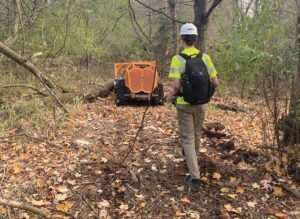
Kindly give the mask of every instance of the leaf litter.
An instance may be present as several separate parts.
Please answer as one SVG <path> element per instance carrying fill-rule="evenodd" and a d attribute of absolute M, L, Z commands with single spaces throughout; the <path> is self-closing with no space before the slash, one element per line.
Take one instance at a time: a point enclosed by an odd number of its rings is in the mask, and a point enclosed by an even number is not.
<path fill-rule="evenodd" d="M 261 111 L 265 110 L 260 103 L 229 97 L 223 98 L 218 97 L 213 101 L 222 103 L 226 99 L 248 109 L 248 113 L 224 111 L 210 108 L 205 122 L 209 123 L 220 122 L 227 128 L 221 132 L 227 135 L 221 138 L 210 138 L 204 134 L 201 143 L 199 162 L 201 177 L 201 190 L 197 193 L 192 193 L 183 188 L 183 179 L 187 171 L 179 146 L 178 131 L 175 108 L 169 104 L 159 107 L 151 107 L 146 117 L 146 122 L 135 147 L 128 160 L 122 166 L 115 166 L 114 161 L 120 160 L 132 142 L 139 125 L 144 108 L 139 106 L 116 107 L 112 97 L 89 104 L 82 105 L 79 111 L 71 113 L 55 131 L 49 140 L 61 145 L 62 149 L 54 148 L 34 142 L 9 139 L 2 144 L 1 159 L 5 166 L 1 165 L 1 174 L 6 170 L 2 187 L 4 197 L 13 199 L 18 194 L 19 200 L 46 209 L 55 209 L 73 214 L 80 218 L 158 218 L 246 218 L 299 218 L 299 201 L 283 191 L 281 187 L 272 182 L 267 171 L 273 170 L 280 174 L 281 169 L 260 155 L 263 136 L 259 114 L 264 115 Z M 94 212 L 83 200 L 83 195 L 93 208 Z M 7 215 L 6 209 L 1 207 L 0 214 Z M 29 213 L 21 213 L 31 218 L 37 218 Z M 229 148 L 227 142 L 234 142 Z M 292 185 L 299 190 L 299 185 Z M 37 136 L 46 134 L 42 132 Z"/>

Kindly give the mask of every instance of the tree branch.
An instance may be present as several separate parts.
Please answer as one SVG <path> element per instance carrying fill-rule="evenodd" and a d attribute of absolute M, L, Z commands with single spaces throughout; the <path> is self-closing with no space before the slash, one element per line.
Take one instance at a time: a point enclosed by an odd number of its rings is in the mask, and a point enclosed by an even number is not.
<path fill-rule="evenodd" d="M 142 2 L 138 0 L 134 0 L 137 2 L 142 5 L 146 8 L 158 13 L 163 15 L 167 18 L 178 23 L 182 24 L 187 23 L 186 21 L 182 21 L 174 19 L 170 16 L 164 12 L 153 8 Z"/>
<path fill-rule="evenodd" d="M 208 19 L 213 10 L 223 1 L 221 0 L 214 0 L 213 4 L 211 6 L 207 12 L 206 13 L 206 19 Z"/>
<path fill-rule="evenodd" d="M 47 219 L 53 219 L 52 215 L 50 213 L 42 211 L 41 209 L 34 207 L 24 203 L 11 200 L 5 199 L 0 198 L 0 205 L 9 206 L 15 208 L 21 209 L 27 211 L 28 211 L 35 214 Z"/>
<path fill-rule="evenodd" d="M 52 89 L 56 87 L 47 77 L 43 75 L 43 73 L 30 62 L 21 56 L 11 49 L 1 42 L 0 43 L 0 52 L 2 53 L 28 70 L 35 76 L 36 76 L 49 92 L 50 94 L 57 103 L 64 111 L 66 113 L 68 112 L 56 95 Z"/>
<path fill-rule="evenodd" d="M 51 146 L 59 148 L 61 148 L 61 147 L 45 139 L 40 138 L 29 135 L 25 133 L 19 133 L 21 134 L 16 134 L 3 137 L 0 137 L 0 140 L 3 139 L 18 137 L 20 137 L 24 136 L 31 139 L 36 140 L 34 141 L 44 142 Z"/>
<path fill-rule="evenodd" d="M 40 91 L 35 87 L 31 85 L 21 84 L 13 84 L 9 85 L 6 85 L 0 86 L 0 89 L 9 88 L 18 87 L 27 88 L 35 91 L 39 94 L 46 97 L 47 95 L 46 94 Z"/>

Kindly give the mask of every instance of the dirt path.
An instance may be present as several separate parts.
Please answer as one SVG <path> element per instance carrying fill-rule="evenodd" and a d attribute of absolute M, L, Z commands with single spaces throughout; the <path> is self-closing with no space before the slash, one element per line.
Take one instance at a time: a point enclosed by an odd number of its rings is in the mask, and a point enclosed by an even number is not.
<path fill-rule="evenodd" d="M 3 164 L 0 169 L 4 179 L 1 186 L 5 197 L 30 203 L 38 207 L 48 209 L 52 208 L 71 213 L 79 218 L 172 218 L 176 217 L 187 218 L 246 218 L 300 218 L 299 210 L 300 202 L 269 180 L 268 171 L 273 170 L 279 175 L 284 173 L 262 156 L 261 144 L 263 137 L 261 130 L 261 120 L 264 116 L 260 102 L 252 102 L 230 99 L 230 101 L 246 109 L 247 113 L 222 111 L 210 106 L 206 122 L 221 122 L 226 129 L 219 131 L 227 135 L 220 139 L 203 136 L 199 158 L 202 184 L 200 192 L 194 193 L 185 190 L 182 183 L 186 170 L 178 144 L 176 114 L 174 107 L 170 105 L 152 108 L 147 115 L 144 127 L 138 139 L 136 147 L 126 162 L 120 167 L 115 165 L 125 154 L 139 126 L 144 107 L 140 106 L 115 107 L 112 97 L 82 106 L 76 113 L 70 114 L 62 126 L 49 131 L 49 139 L 61 147 L 60 149 L 41 143 L 26 141 L 21 144 L 19 139 L 6 139 L 1 145 L 1 160 Z M 28 213 L 13 210 L 11 214 L 16 218 L 35 218 Z M 6 215 L 6 209 L 0 206 L 0 215 Z M 286 183 L 296 186 L 289 179 Z M 222 102 L 218 97 L 215 101 Z M 70 218 L 65 216 L 59 218 Z"/>

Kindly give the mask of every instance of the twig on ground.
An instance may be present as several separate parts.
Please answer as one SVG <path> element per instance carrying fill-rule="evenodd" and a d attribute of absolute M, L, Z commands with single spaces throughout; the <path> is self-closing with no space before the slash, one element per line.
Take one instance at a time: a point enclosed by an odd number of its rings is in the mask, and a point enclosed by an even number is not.
<path fill-rule="evenodd" d="M 32 213 L 40 216 L 47 219 L 53 219 L 53 217 L 50 213 L 42 211 L 41 209 L 34 207 L 24 203 L 11 200 L 5 199 L 0 198 L 0 205 L 9 206 L 11 207 L 20 209 L 31 212 Z"/>
<path fill-rule="evenodd" d="M 95 217 L 99 219 L 101 219 L 99 216 L 99 214 L 89 202 L 83 194 L 82 195 L 82 199 L 85 204 L 96 214 Z"/>
<path fill-rule="evenodd" d="M 300 193 L 298 191 L 294 190 L 287 185 L 283 182 L 282 181 L 276 174 L 272 173 L 270 173 L 271 177 L 284 189 L 292 194 L 299 199 L 300 199 Z"/>
<path fill-rule="evenodd" d="M 216 108 L 223 110 L 224 110 L 228 111 L 227 110 L 235 112 L 247 112 L 246 110 L 242 108 L 235 105 L 231 105 L 219 104 L 214 104 Z"/>
<path fill-rule="evenodd" d="M 52 142 L 48 141 L 48 140 L 32 136 L 25 133 L 21 133 L 19 134 L 15 134 L 3 137 L 0 137 L 0 141 L 1 140 L 9 138 L 20 137 L 24 136 L 31 139 L 36 140 L 34 141 L 44 142 L 51 146 L 61 148 L 61 147 L 57 145 Z"/>
<path fill-rule="evenodd" d="M 4 181 L 6 174 L 6 164 L 4 164 L 3 167 L 3 174 L 0 184 L 0 193 L 3 198 L 5 198 L 4 195 L 2 188 L 2 185 Z M 8 219 L 11 219 L 10 209 L 9 206 L 6 206 L 7 215 Z"/>
<path fill-rule="evenodd" d="M 154 203 L 156 203 L 156 201 L 160 198 L 162 197 L 160 196 L 164 195 L 162 193 L 160 194 L 148 205 L 146 207 L 141 209 L 142 210 L 138 212 L 135 216 L 136 217 L 140 215 L 142 213 L 146 211 L 148 211 L 152 209 Z"/>
<path fill-rule="evenodd" d="M 33 90 L 37 92 L 37 94 L 39 94 L 46 97 L 47 95 L 48 97 L 48 95 L 42 92 L 38 89 L 35 87 L 31 85 L 21 84 L 9 84 L 11 85 L 6 85 L 0 86 L 0 89 L 9 88 L 19 87 L 23 88 L 27 88 Z"/>
<path fill-rule="evenodd" d="M 2 178 L 0 184 L 1 185 L 2 185 L 5 178 L 6 172 L 6 164 L 4 164 L 3 167 L 3 173 Z"/>
<path fill-rule="evenodd" d="M 52 208 L 47 208 L 50 210 L 58 213 L 63 214 L 70 217 L 74 219 L 77 219 L 77 217 L 70 213 L 63 211 Z"/>

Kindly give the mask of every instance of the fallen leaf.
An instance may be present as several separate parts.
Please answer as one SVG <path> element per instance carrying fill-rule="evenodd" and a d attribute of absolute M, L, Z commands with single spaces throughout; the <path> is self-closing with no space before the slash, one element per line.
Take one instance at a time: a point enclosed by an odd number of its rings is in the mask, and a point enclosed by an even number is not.
<path fill-rule="evenodd" d="M 260 185 L 256 183 L 253 183 L 252 186 L 253 188 L 258 189 L 260 188 Z"/>
<path fill-rule="evenodd" d="M 122 204 L 119 206 L 119 212 L 120 214 L 123 213 L 129 209 L 128 205 Z"/>
<path fill-rule="evenodd" d="M 127 189 L 123 186 L 121 186 L 118 188 L 118 192 L 121 193 L 125 192 L 126 190 Z"/>
<path fill-rule="evenodd" d="M 6 214 L 6 208 L 1 206 L 0 207 L 0 214 Z"/>
<path fill-rule="evenodd" d="M 143 194 L 139 195 L 135 194 L 136 197 L 141 200 L 145 199 L 145 196 L 141 195 Z"/>
<path fill-rule="evenodd" d="M 200 219 L 200 215 L 198 213 L 194 212 L 193 211 L 190 215 L 190 218 L 193 219 Z"/>
<path fill-rule="evenodd" d="M 182 202 L 185 204 L 191 204 L 190 200 L 188 198 L 184 197 L 185 198 L 181 199 L 181 203 Z"/>
<path fill-rule="evenodd" d="M 200 178 L 202 179 L 201 180 L 205 182 L 208 182 L 208 178 L 205 176 L 204 176 Z"/>
<path fill-rule="evenodd" d="M 67 180 L 67 183 L 71 185 L 76 185 L 76 181 L 74 180 Z"/>
<path fill-rule="evenodd" d="M 247 205 L 252 208 L 254 208 L 257 203 L 258 202 L 252 201 L 254 202 L 247 202 Z"/>
<path fill-rule="evenodd" d="M 268 191 L 271 191 L 273 189 L 271 185 L 272 181 L 270 180 L 261 180 L 261 182 L 260 182 L 263 186 L 264 189 Z"/>
<path fill-rule="evenodd" d="M 237 198 L 237 194 L 228 194 L 228 198 L 229 197 L 233 199 L 236 199 Z"/>
<path fill-rule="evenodd" d="M 174 209 L 175 211 L 175 216 L 177 217 L 181 217 L 186 215 L 187 214 L 183 212 L 179 209 L 178 208 Z"/>
<path fill-rule="evenodd" d="M 229 189 L 227 188 L 221 188 L 220 191 L 224 193 L 228 193 L 229 191 Z"/>
<path fill-rule="evenodd" d="M 217 172 L 216 172 L 214 173 L 213 174 L 213 179 L 219 180 L 221 178 L 221 174 Z"/>
<path fill-rule="evenodd" d="M 56 187 L 56 190 L 61 193 L 67 193 L 69 191 L 67 187 L 62 185 L 60 185 Z"/>
<path fill-rule="evenodd" d="M 68 210 L 71 209 L 74 204 L 73 202 L 63 202 L 65 203 L 58 204 L 56 205 L 56 209 L 64 212 L 70 211 Z"/>
<path fill-rule="evenodd" d="M 33 204 L 32 205 L 41 207 L 40 206 L 50 205 L 51 203 L 47 201 L 42 200 L 38 200 L 38 201 L 34 199 L 30 199 L 29 202 Z"/>
<path fill-rule="evenodd" d="M 273 195 L 277 196 L 280 197 L 278 196 L 283 196 L 283 192 L 281 187 L 279 186 L 274 186 L 273 188 L 274 192 L 273 190 Z"/>
<path fill-rule="evenodd" d="M 90 156 L 91 159 L 96 160 L 98 159 L 98 155 L 95 153 L 91 153 Z"/>
<path fill-rule="evenodd" d="M 21 173 L 21 165 L 17 163 L 16 162 L 13 166 L 13 172 L 14 174 L 18 174 Z"/>
<path fill-rule="evenodd" d="M 231 210 L 232 212 L 233 206 L 232 208 L 231 204 L 227 204 L 225 205 L 224 206 L 225 210 L 230 212 Z"/>
<path fill-rule="evenodd" d="M 108 215 L 108 213 L 106 209 L 102 209 L 100 212 L 99 216 L 101 216 L 99 217 L 105 219 L 109 218 Z"/>
<path fill-rule="evenodd" d="M 153 164 L 152 163 L 151 170 L 156 171 L 158 171 L 156 166 L 157 165 Z"/>
<path fill-rule="evenodd" d="M 103 200 L 103 201 L 97 203 L 97 207 L 100 209 L 109 207 L 110 205 L 110 204 L 107 200 Z"/>
<path fill-rule="evenodd" d="M 280 213 L 276 213 L 275 216 L 279 218 L 287 218 L 288 216 L 288 215 L 282 212 L 278 212 Z"/>
<path fill-rule="evenodd" d="M 103 163 L 107 163 L 109 161 L 104 157 L 103 157 L 99 160 Z"/>
<path fill-rule="evenodd" d="M 269 171 L 274 167 L 272 166 L 274 166 L 272 162 L 270 161 L 271 162 L 266 162 L 264 165 L 265 169 Z"/>
<path fill-rule="evenodd" d="M 141 202 L 139 205 L 139 208 L 144 208 L 146 206 L 145 202 Z"/>
<path fill-rule="evenodd" d="M 63 201 L 69 196 L 65 193 L 63 194 L 57 194 L 55 195 L 55 199 L 58 201 Z"/>
<path fill-rule="evenodd" d="M 180 186 L 182 187 L 177 187 L 177 190 L 180 191 L 184 191 L 184 186 Z"/>
<path fill-rule="evenodd" d="M 280 177 L 284 175 L 284 172 L 282 168 L 278 166 L 275 166 L 274 169 L 278 177 L 279 176 Z"/>
<path fill-rule="evenodd" d="M 6 132 L 11 135 L 14 134 L 15 134 L 16 129 L 15 131 L 15 129 L 10 129 Z"/>
<path fill-rule="evenodd" d="M 236 193 L 243 194 L 244 192 L 244 188 L 243 188 L 239 186 L 236 188 Z"/>
<path fill-rule="evenodd" d="M 236 180 L 236 177 L 230 177 L 230 181 L 233 182 L 237 181 Z"/>
<path fill-rule="evenodd" d="M 200 148 L 199 152 L 204 153 L 208 152 L 207 151 L 207 149 L 203 147 L 204 148 Z"/>

